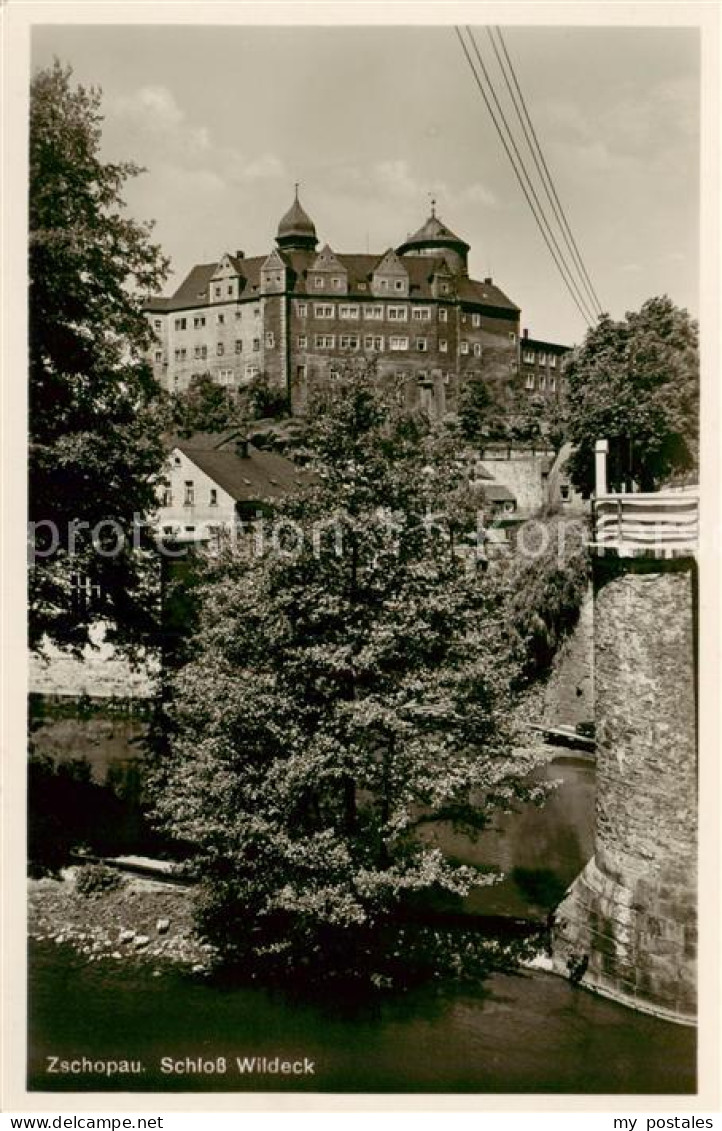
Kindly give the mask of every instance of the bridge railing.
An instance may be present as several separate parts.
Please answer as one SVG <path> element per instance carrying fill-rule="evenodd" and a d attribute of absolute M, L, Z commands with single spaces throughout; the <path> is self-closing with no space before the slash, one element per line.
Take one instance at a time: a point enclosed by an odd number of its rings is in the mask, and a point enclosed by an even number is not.
<path fill-rule="evenodd" d="M 604 494 L 592 500 L 593 527 L 592 548 L 600 552 L 615 552 L 621 556 L 678 556 L 696 553 L 699 535 L 699 490 L 689 488 L 678 491 L 630 494 Z"/>

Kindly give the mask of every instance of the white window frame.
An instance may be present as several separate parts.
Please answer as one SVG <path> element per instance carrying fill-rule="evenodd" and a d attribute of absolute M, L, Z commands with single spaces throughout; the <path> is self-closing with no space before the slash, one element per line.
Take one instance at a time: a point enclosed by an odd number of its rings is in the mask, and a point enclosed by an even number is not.
<path fill-rule="evenodd" d="M 448 343 L 447 339 L 439 339 L 438 345 L 439 347 L 439 351 L 444 353 L 448 352 Z"/>
<path fill-rule="evenodd" d="M 438 315 L 438 320 L 445 323 L 448 322 L 448 309 L 441 307 L 443 308 L 439 308 Z"/>
<path fill-rule="evenodd" d="M 331 349 L 335 348 L 335 335 L 331 334 L 317 334 L 315 337 L 315 349 Z"/>
<path fill-rule="evenodd" d="M 481 343 L 474 343 L 473 348 L 473 353 L 475 358 L 481 358 L 482 354 L 482 347 Z"/>
<path fill-rule="evenodd" d="M 549 368 L 556 368 L 557 360 L 556 355 L 549 353 L 547 363 Z"/>
<path fill-rule="evenodd" d="M 308 339 L 306 334 L 301 334 L 303 335 L 298 335 L 298 348 L 302 349 L 306 349 L 308 346 Z"/>
<path fill-rule="evenodd" d="M 299 318 L 306 318 L 308 313 L 308 304 L 305 302 L 296 302 L 296 313 Z"/>
<path fill-rule="evenodd" d="M 477 312 L 472 313 L 472 326 L 478 328 L 481 326 L 481 314 Z"/>
<path fill-rule="evenodd" d="M 329 320 L 334 318 L 335 308 L 333 304 L 314 304 L 314 317 L 318 319 L 325 319 Z"/>
<path fill-rule="evenodd" d="M 408 336 L 391 336 L 389 339 L 389 350 L 397 352 L 408 351 L 409 341 Z"/>
<path fill-rule="evenodd" d="M 428 352 L 428 339 L 425 337 L 417 337 L 415 343 L 417 353 L 418 352 Z"/>
<path fill-rule="evenodd" d="M 386 310 L 387 320 L 392 321 L 408 321 L 408 307 L 405 305 L 388 305 Z"/>
<path fill-rule="evenodd" d="M 341 304 L 339 308 L 339 318 L 346 320 L 359 320 L 359 309 L 358 305 Z"/>
<path fill-rule="evenodd" d="M 271 349 L 275 348 L 275 335 L 273 331 L 267 330 L 269 331 L 265 331 L 264 338 L 264 344 L 265 348 Z"/>
<path fill-rule="evenodd" d="M 368 335 L 364 337 L 364 348 L 372 352 L 383 352 L 384 348 L 384 337 L 381 335 Z"/>
<path fill-rule="evenodd" d="M 359 350 L 359 338 L 358 334 L 344 334 L 339 336 L 339 348 L 350 350 Z"/>
<path fill-rule="evenodd" d="M 533 350 L 527 349 L 522 352 L 522 361 L 526 364 L 534 364 L 535 358 L 535 354 Z"/>
<path fill-rule="evenodd" d="M 459 344 L 459 353 L 462 355 L 469 355 L 469 344 L 467 340 L 462 340 Z"/>
<path fill-rule="evenodd" d="M 372 321 L 384 321 L 384 308 L 382 304 L 375 304 L 373 305 L 364 306 L 364 319 Z"/>
<path fill-rule="evenodd" d="M 412 309 L 412 320 L 417 321 L 431 321 L 431 307 L 420 307 L 414 306 Z"/>
<path fill-rule="evenodd" d="M 535 378 L 533 373 L 527 373 L 526 379 L 525 386 L 527 390 L 533 390 L 535 386 Z"/>

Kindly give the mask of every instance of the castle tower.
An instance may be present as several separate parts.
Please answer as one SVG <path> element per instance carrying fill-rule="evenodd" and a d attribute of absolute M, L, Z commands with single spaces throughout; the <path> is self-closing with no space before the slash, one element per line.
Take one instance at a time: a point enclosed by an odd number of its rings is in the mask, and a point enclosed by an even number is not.
<path fill-rule="evenodd" d="M 435 201 L 432 201 L 431 214 L 423 226 L 396 249 L 399 256 L 432 256 L 445 258 L 453 274 L 468 275 L 467 259 L 470 246 L 447 227 L 436 214 Z"/>
<path fill-rule="evenodd" d="M 594 614 L 595 713 L 597 745 L 597 802 L 594 855 L 554 913 L 554 966 L 597 992 L 671 1020 L 694 1024 L 696 1009 L 697 756 L 696 751 L 696 563 L 689 535 L 696 531 L 697 499 L 693 493 L 663 493 L 597 497 L 595 501 Z"/>
<path fill-rule="evenodd" d="M 294 201 L 279 223 L 276 239 L 277 247 L 285 251 L 304 251 L 313 252 L 318 242 L 314 223 L 307 214 L 300 204 L 298 197 L 298 184 L 296 184 Z"/>

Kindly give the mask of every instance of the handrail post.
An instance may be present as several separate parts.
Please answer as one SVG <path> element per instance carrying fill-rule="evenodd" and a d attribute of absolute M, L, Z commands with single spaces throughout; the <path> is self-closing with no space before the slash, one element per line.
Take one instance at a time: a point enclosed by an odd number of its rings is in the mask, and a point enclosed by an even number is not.
<path fill-rule="evenodd" d="M 603 439 L 598 439 L 595 444 L 595 494 L 597 498 L 608 494 L 607 479 L 607 458 L 609 450 L 609 444 L 607 440 Z"/>

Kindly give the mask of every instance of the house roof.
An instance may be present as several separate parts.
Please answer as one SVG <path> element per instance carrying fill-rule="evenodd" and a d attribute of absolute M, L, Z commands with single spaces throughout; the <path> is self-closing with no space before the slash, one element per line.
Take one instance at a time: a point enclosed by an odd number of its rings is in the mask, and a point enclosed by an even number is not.
<path fill-rule="evenodd" d="M 471 248 L 466 242 L 452 232 L 436 215 L 432 208 L 432 213 L 421 228 L 416 232 L 408 237 L 399 247 L 399 254 L 411 249 L 447 246 L 468 252 Z"/>
<path fill-rule="evenodd" d="M 489 501 L 498 502 L 505 502 L 507 501 L 516 502 L 516 497 L 507 487 L 499 483 L 484 483 L 483 489 L 484 494 Z"/>
<path fill-rule="evenodd" d="M 179 450 L 237 502 L 243 502 L 279 499 L 294 493 L 314 480 L 312 473 L 299 467 L 289 459 L 277 453 L 263 451 L 247 443 L 246 454 L 239 454 L 235 445 L 244 440 L 244 434 L 238 430 L 231 430 L 221 433 L 197 433 L 186 439 L 175 438 L 168 442 L 172 450 Z"/>
<path fill-rule="evenodd" d="M 147 312 L 178 311 L 212 304 L 210 283 L 219 261 L 195 265 L 170 298 L 151 298 L 145 305 Z M 433 298 L 431 286 L 433 274 L 449 270 L 441 248 L 436 256 L 401 256 L 401 263 L 409 276 L 410 298 L 424 300 Z M 376 298 L 371 291 L 371 281 L 374 271 L 386 253 L 336 253 L 336 258 L 348 274 L 348 295 Z M 518 313 L 519 309 L 495 284 L 457 277 L 457 293 L 462 302 L 492 309 Z M 261 270 L 268 256 L 240 257 L 230 255 L 229 259 L 243 281 L 240 292 L 241 301 L 258 298 L 261 292 Z M 318 290 L 308 291 L 306 276 L 316 258 L 315 253 L 300 249 L 283 249 L 281 256 L 294 272 L 291 282 L 293 293 L 299 296 L 318 295 Z"/>
<path fill-rule="evenodd" d="M 570 352 L 573 347 L 523 336 L 520 340 L 520 344 L 523 349 L 527 348 L 560 354 Z"/>

